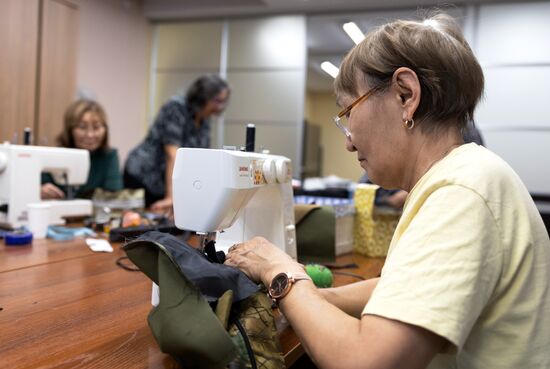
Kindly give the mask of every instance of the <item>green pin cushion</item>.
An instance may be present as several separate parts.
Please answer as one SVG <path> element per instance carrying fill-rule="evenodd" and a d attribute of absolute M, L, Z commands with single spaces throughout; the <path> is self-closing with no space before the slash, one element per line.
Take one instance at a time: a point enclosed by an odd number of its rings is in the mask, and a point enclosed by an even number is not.
<path fill-rule="evenodd" d="M 329 269 L 322 265 L 318 264 L 309 264 L 305 266 L 306 272 L 312 279 L 315 285 L 319 288 L 327 288 L 332 286 L 333 281 L 333 277 L 332 273 Z"/>

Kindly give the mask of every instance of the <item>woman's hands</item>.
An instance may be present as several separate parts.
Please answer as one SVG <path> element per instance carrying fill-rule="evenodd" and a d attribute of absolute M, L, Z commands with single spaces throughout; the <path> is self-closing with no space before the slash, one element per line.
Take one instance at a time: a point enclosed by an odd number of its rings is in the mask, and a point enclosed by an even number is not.
<path fill-rule="evenodd" d="M 243 243 L 233 245 L 227 254 L 225 264 L 235 267 L 241 270 L 251 278 L 254 282 L 263 282 L 267 287 L 274 276 L 281 272 L 299 272 L 304 273 L 304 268 L 283 251 L 262 237 L 256 237 Z"/>
<path fill-rule="evenodd" d="M 162 199 L 155 202 L 151 205 L 151 211 L 155 213 L 164 215 L 170 217 L 173 215 L 173 201 L 171 197 L 166 197 Z"/>
<path fill-rule="evenodd" d="M 46 183 L 41 186 L 41 199 L 45 200 L 50 199 L 64 199 L 65 195 L 63 191 L 58 187 L 51 183 Z"/>

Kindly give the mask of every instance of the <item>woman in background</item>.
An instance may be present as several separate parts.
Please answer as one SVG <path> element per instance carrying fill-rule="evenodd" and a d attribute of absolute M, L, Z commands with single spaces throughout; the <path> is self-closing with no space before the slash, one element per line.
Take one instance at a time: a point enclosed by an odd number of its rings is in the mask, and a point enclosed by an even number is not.
<path fill-rule="evenodd" d="M 172 193 L 171 178 L 177 149 L 181 147 L 204 148 L 210 148 L 210 118 L 223 112 L 229 98 L 230 90 L 226 81 L 216 75 L 204 75 L 192 83 L 185 96 L 179 95 L 172 97 L 160 110 L 144 141 L 129 154 L 124 168 L 124 185 L 128 188 L 145 188 L 145 204 L 153 211 L 161 213 L 170 213 L 172 209 Z"/>
<path fill-rule="evenodd" d="M 107 118 L 104 109 L 96 102 L 88 100 L 77 100 L 68 107 L 64 116 L 64 128 L 57 140 L 58 146 L 69 148 L 84 149 L 90 151 L 90 168 L 87 183 L 78 187 L 75 196 L 81 198 L 90 198 L 97 187 L 109 191 L 117 191 L 122 189 L 122 178 L 120 172 L 118 154 L 116 150 L 109 147 Z M 64 199 L 67 195 L 67 186 L 55 182 L 50 174 L 43 172 L 42 179 L 41 195 L 42 199 Z"/>

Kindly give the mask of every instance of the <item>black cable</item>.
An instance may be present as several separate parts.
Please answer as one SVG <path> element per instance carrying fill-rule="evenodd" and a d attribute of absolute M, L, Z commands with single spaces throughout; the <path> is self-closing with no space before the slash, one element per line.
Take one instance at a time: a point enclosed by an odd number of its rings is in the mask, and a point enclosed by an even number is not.
<path fill-rule="evenodd" d="M 345 269 L 358 268 L 358 265 L 355 263 L 340 264 L 332 263 L 325 263 L 324 266 L 330 269 Z"/>
<path fill-rule="evenodd" d="M 67 197 L 65 198 L 69 199 L 69 200 L 74 198 L 74 187 L 69 184 L 67 172 L 63 172 L 62 174 L 64 182 L 65 182 L 65 186 L 67 190 Z"/>
<path fill-rule="evenodd" d="M 245 344 L 245 346 L 249 356 L 250 362 L 252 369 L 257 369 L 257 365 L 255 355 L 253 350 L 247 333 L 243 326 L 239 320 L 240 319 L 235 319 L 234 323 L 238 329 L 241 334 L 242 337 Z"/>
<path fill-rule="evenodd" d="M 360 280 L 365 280 L 367 279 L 362 276 L 354 273 L 338 271 L 333 271 L 332 273 L 334 274 L 348 276 L 356 278 Z"/>

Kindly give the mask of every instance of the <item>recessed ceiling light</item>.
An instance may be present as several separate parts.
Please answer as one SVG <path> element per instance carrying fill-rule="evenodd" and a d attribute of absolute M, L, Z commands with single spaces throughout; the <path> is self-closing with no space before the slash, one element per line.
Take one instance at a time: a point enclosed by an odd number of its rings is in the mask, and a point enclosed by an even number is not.
<path fill-rule="evenodd" d="M 321 63 L 321 69 L 334 78 L 338 75 L 339 71 L 338 67 L 335 66 L 335 65 L 328 61 L 325 61 Z"/>
<path fill-rule="evenodd" d="M 359 28 L 356 23 L 352 22 L 348 22 L 343 25 L 343 29 L 354 42 L 355 44 L 359 44 L 365 37 L 364 34 Z"/>

